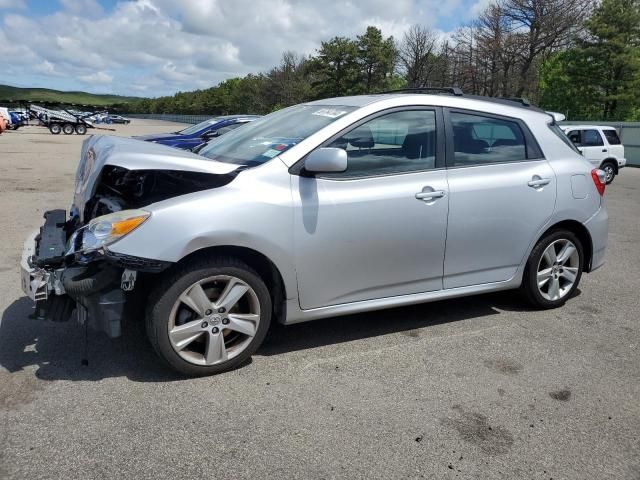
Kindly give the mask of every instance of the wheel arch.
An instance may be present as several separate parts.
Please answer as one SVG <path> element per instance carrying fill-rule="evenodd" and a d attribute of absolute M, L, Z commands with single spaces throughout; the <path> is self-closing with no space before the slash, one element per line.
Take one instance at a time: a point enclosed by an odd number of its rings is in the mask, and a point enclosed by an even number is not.
<path fill-rule="evenodd" d="M 577 236 L 581 243 L 584 249 L 584 262 L 583 271 L 587 272 L 591 271 L 591 268 L 593 256 L 593 245 L 591 236 L 587 228 L 581 223 L 575 220 L 564 220 L 554 224 L 545 230 L 539 237 L 535 244 L 536 244 L 543 238 L 553 231 L 563 229 L 569 230 Z"/>
<path fill-rule="evenodd" d="M 601 162 L 600 166 L 602 166 L 606 163 L 610 163 L 613 165 L 615 173 L 617 176 L 619 170 L 618 163 L 617 159 L 612 157 L 608 157 Z"/>
<path fill-rule="evenodd" d="M 287 294 L 285 283 L 282 275 L 279 269 L 273 261 L 262 253 L 249 247 L 245 247 L 229 245 L 221 245 L 217 246 L 205 247 L 194 251 L 182 258 L 176 263 L 181 264 L 199 257 L 207 256 L 230 256 L 238 259 L 244 262 L 258 273 L 267 286 L 272 299 L 273 313 L 279 322 L 284 322 L 286 312 L 285 310 Z"/>

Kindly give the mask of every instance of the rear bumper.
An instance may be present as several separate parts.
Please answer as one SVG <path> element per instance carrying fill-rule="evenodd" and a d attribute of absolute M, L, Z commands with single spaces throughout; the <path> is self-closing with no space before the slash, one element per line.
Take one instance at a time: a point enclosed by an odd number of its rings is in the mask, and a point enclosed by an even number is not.
<path fill-rule="evenodd" d="M 605 262 L 605 258 L 608 236 L 608 213 L 603 203 L 598 211 L 586 222 L 584 224 L 590 234 L 592 242 L 592 260 L 590 265 L 588 271 L 593 271 L 601 267 Z"/>
<path fill-rule="evenodd" d="M 626 158 L 620 158 L 622 159 L 617 159 L 619 169 L 625 167 L 627 162 Z"/>

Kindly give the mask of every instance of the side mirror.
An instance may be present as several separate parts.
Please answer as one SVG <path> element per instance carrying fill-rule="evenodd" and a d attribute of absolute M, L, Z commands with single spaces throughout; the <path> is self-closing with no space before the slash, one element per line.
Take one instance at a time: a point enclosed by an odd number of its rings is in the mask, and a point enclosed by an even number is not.
<path fill-rule="evenodd" d="M 304 167 L 307 172 L 312 173 L 337 173 L 346 171 L 347 167 L 347 153 L 344 149 L 336 148 L 321 148 L 315 150 L 308 155 L 305 161 Z"/>

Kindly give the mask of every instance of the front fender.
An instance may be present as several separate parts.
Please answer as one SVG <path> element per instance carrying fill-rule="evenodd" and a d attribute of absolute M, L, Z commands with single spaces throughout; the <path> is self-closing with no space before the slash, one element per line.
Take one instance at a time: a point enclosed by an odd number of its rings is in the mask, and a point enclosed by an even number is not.
<path fill-rule="evenodd" d="M 262 254 L 271 260 L 281 273 L 287 292 L 297 292 L 297 287 L 293 262 L 293 222 L 289 175 L 284 165 L 277 160 L 242 172 L 230 183 L 221 187 L 176 197 L 143 208 L 151 212 L 151 217 L 129 235 L 108 247 L 113 252 L 169 262 L 177 262 L 192 253 L 205 248 L 220 246 L 235 246 L 249 248 Z"/>

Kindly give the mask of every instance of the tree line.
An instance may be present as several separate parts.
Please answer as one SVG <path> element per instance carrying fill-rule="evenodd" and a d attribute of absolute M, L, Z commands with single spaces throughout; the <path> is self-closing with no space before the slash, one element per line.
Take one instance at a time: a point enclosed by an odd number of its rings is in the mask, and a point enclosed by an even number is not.
<path fill-rule="evenodd" d="M 640 120 L 640 0 L 498 0 L 488 5 L 470 24 L 458 28 L 451 36 L 444 38 L 425 25 L 413 25 L 400 40 L 384 36 L 379 28 L 371 26 L 355 38 L 337 36 L 321 43 L 315 55 L 304 56 L 285 51 L 279 65 L 266 72 L 226 80 L 212 88 L 130 103 L 130 113 L 222 114 L 251 113 L 263 114 L 300 102 L 336 96 L 374 93 L 403 88 L 455 86 L 470 94 L 507 97 L 524 97 L 546 109 L 559 111 L 576 120 Z"/>

